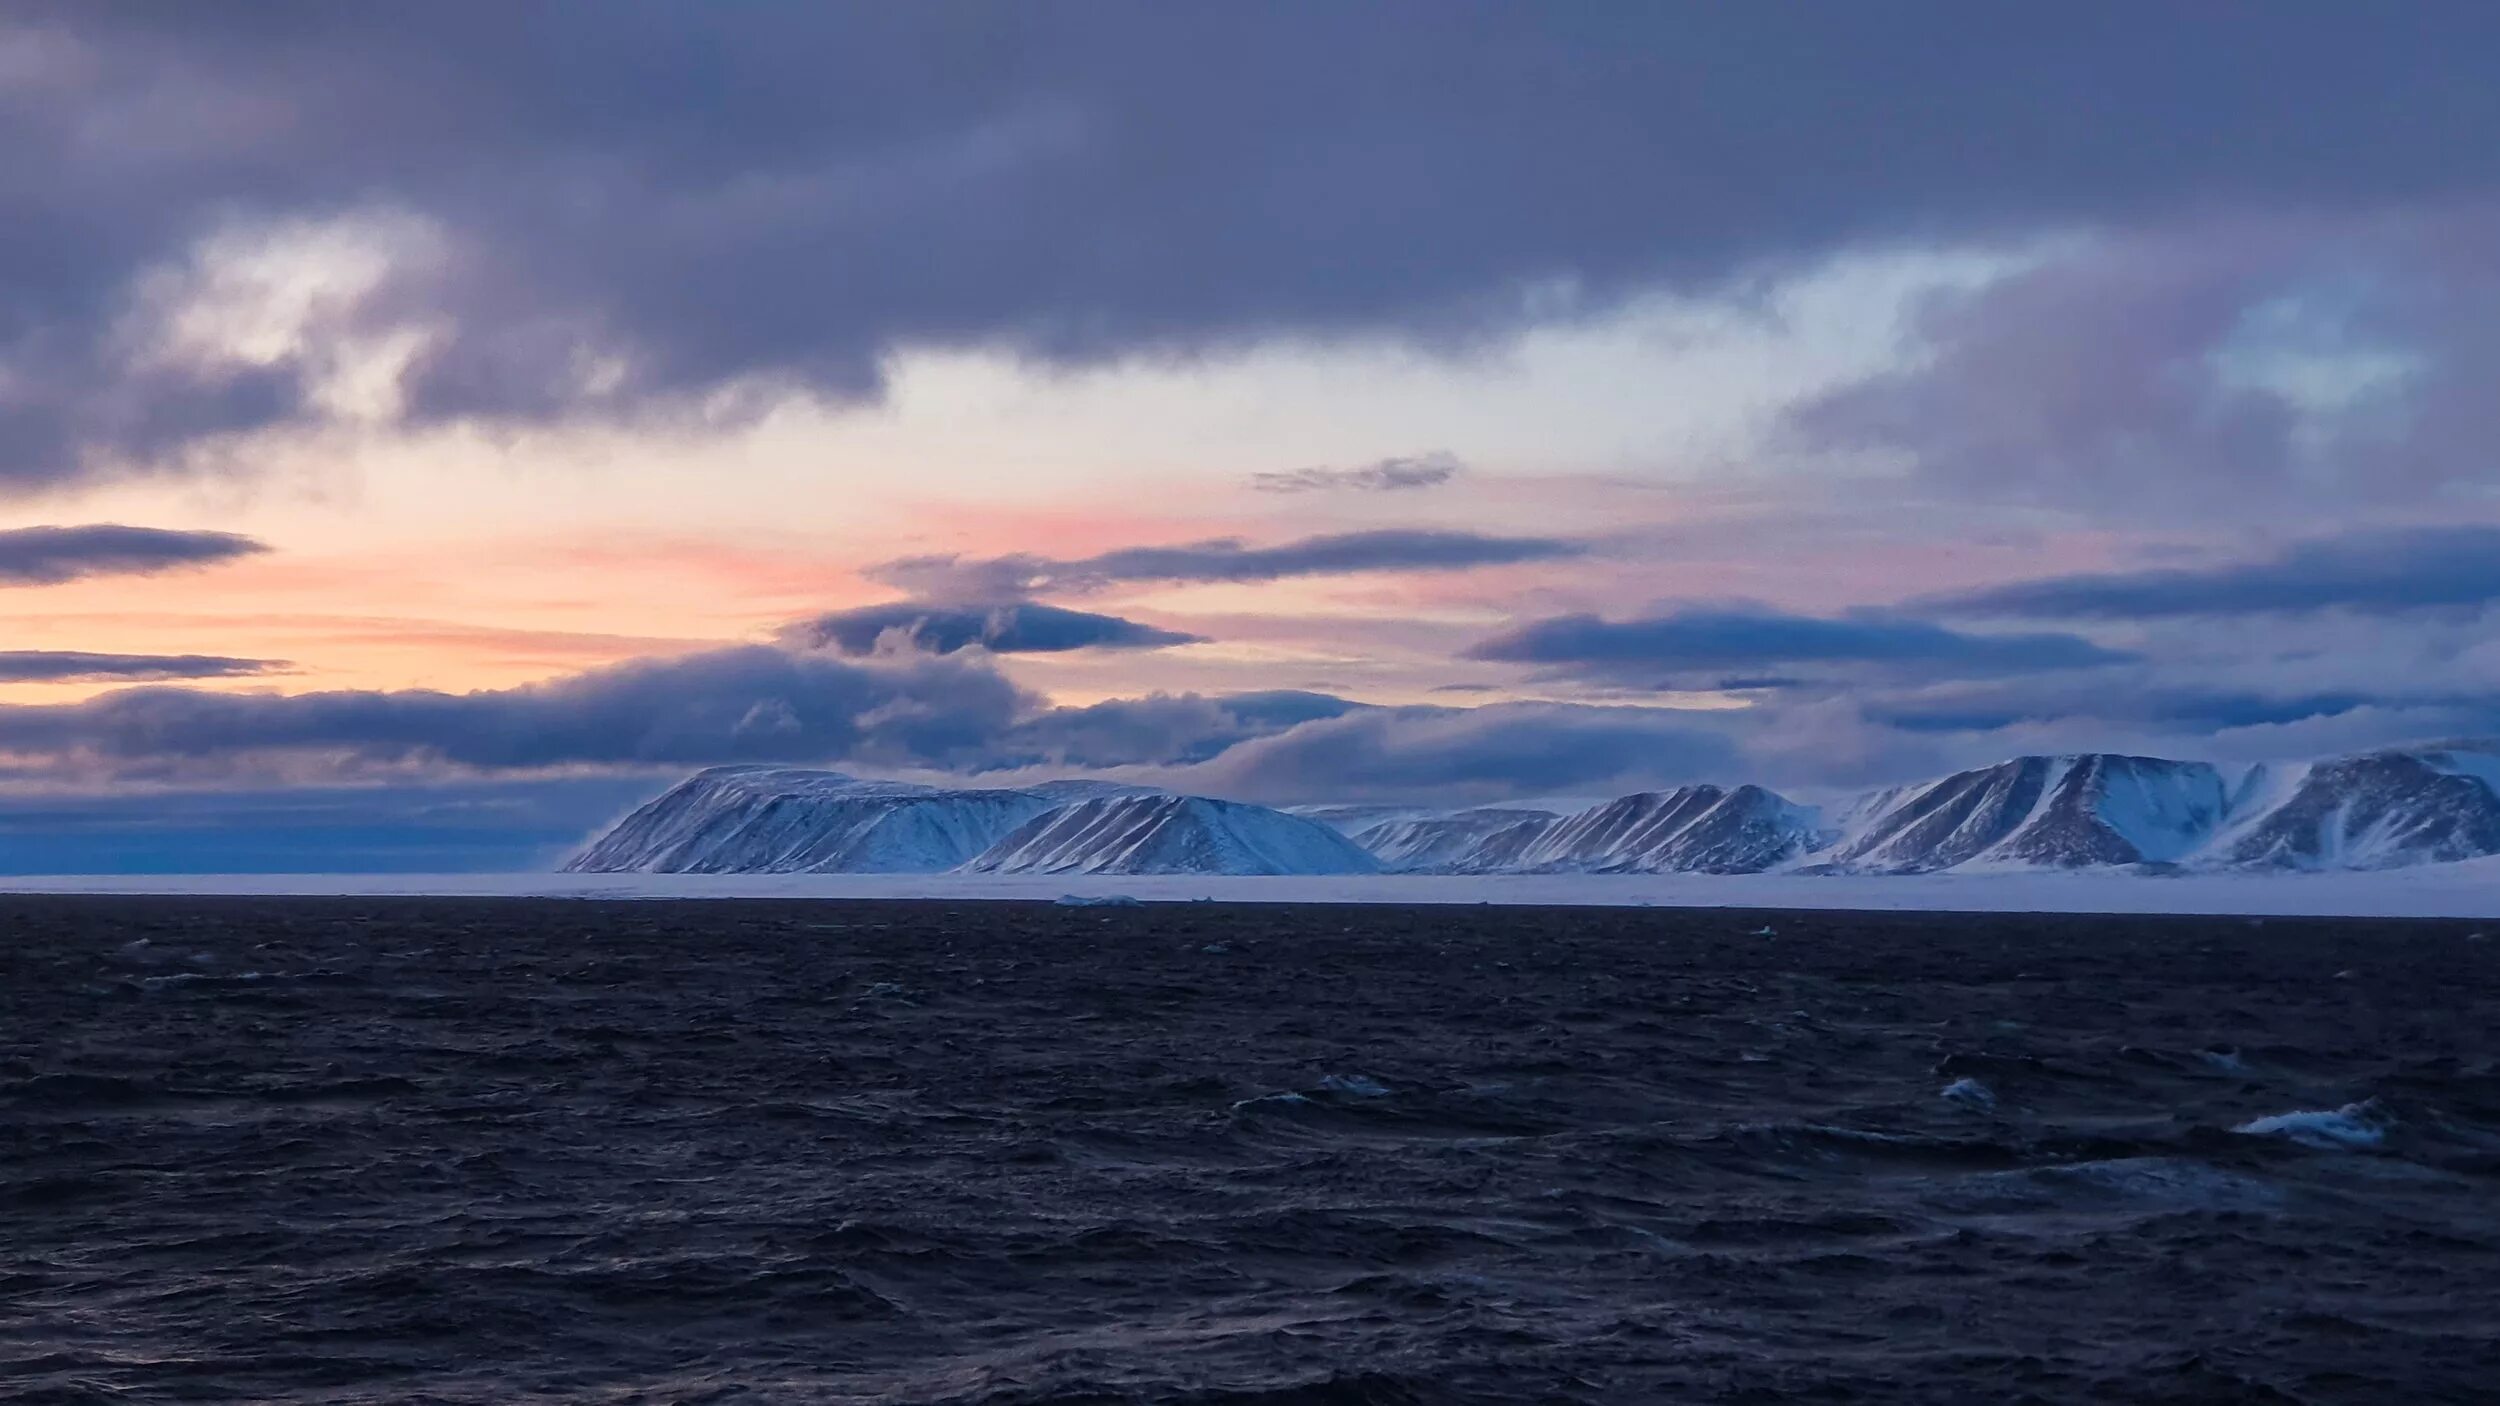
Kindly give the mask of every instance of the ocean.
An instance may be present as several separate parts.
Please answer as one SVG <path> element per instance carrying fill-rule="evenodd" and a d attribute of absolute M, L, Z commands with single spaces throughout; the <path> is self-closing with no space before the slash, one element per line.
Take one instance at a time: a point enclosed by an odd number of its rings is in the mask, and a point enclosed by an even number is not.
<path fill-rule="evenodd" d="M 0 904 L 0 1398 L 18 1402 L 1440 1403 L 1547 1402 L 2491 1402 L 2500 1384 L 2500 949 L 2472 922 L 1496 907 L 333 898 L 24 897 Z"/>

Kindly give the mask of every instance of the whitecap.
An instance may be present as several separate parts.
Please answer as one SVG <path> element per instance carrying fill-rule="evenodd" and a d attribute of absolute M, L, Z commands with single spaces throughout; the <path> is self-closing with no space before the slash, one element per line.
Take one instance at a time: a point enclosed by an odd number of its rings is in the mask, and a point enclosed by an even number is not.
<path fill-rule="evenodd" d="M 1986 1111 L 1995 1109 L 1997 1100 L 1993 1090 L 1977 1079 L 1964 1077 L 1946 1086 L 1940 1093 L 1940 1098 L 1977 1110 Z"/>
<path fill-rule="evenodd" d="M 2331 1111 L 2297 1111 L 2258 1118 L 2237 1126 L 2233 1131 L 2247 1135 L 2279 1137 L 2307 1146 L 2329 1150 L 2354 1150 L 2380 1146 L 2396 1119 L 2374 1099 L 2350 1104 Z"/>

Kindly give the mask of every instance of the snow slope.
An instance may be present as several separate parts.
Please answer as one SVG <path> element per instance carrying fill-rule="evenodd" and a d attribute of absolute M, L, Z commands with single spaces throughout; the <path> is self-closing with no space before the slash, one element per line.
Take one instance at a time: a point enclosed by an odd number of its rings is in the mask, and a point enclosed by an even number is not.
<path fill-rule="evenodd" d="M 1305 875 L 1365 874 L 1379 871 L 1374 857 L 1339 832 L 1316 821 L 1259 806 L 1192 796 L 1138 795 L 1097 798 L 1037 815 L 963 866 L 974 873 Z"/>
<path fill-rule="evenodd" d="M 1816 814 L 1760 787 L 1747 785 L 1729 791 L 1709 784 L 1626 796 L 1557 821 L 1521 851 L 1511 868 L 1529 872 L 1750 873 L 1780 867 L 1817 847 Z"/>
<path fill-rule="evenodd" d="M 1486 807 L 1459 811 L 1443 815 L 1389 819 L 1357 830 L 1351 838 L 1393 872 L 1496 872 L 1517 867 L 1518 852 L 1541 835 L 1558 818 L 1548 811 Z"/>
<path fill-rule="evenodd" d="M 1822 863 L 1849 872 L 1917 873 L 1964 867 L 2062 868 L 2179 863 L 2195 855 L 2229 811 L 2230 788 L 2218 769 L 2206 763 L 2103 754 L 2029 756 L 1880 794 L 1852 808 Z"/>
<path fill-rule="evenodd" d="M 2269 805 L 2244 817 L 2216 846 L 2216 862 L 2233 866 L 2305 869 L 2374 869 L 2436 863 L 2500 854 L 2500 752 L 2486 743 L 2392 750 L 2310 764 L 2285 778 Z"/>
<path fill-rule="evenodd" d="M 936 872 L 957 867 L 1027 820 L 1084 793 L 1059 790 L 952 789 L 860 780 L 840 773 L 767 766 L 726 766 L 700 772 L 634 812 L 564 865 L 567 872 L 754 873 L 829 872 Z"/>

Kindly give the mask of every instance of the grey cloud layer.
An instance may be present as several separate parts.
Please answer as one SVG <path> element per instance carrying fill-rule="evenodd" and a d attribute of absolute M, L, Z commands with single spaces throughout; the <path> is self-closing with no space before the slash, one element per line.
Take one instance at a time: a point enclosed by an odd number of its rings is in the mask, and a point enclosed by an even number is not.
<path fill-rule="evenodd" d="M 1455 4 L 741 6 L 733 20 L 695 22 L 682 4 L 113 6 L 64 1 L 16 6 L 0 34 L 11 55 L 0 195 L 0 476 L 57 481 L 99 456 L 164 454 L 202 435 L 325 414 L 317 391 L 338 345 L 399 328 L 430 331 L 402 386 L 414 421 L 633 412 L 749 380 L 871 395 L 897 347 L 990 345 L 1062 362 L 1191 349 L 1283 333 L 1373 333 L 1449 343 L 1520 325 L 1567 286 L 1584 308 L 1661 279 L 1698 282 L 1851 241 L 2020 229 L 2221 203 L 2365 206 L 2488 188 L 2500 163 L 2500 16 L 2484 5 L 2417 3 L 2400 24 L 2361 23 L 2340 6 L 2092 5 L 1591 7 Z M 223 218 L 322 218 L 390 211 L 436 233 L 365 296 L 324 311 L 312 345 L 264 361 L 132 356 L 133 290 Z M 2252 22 L 2262 28 L 2268 62 L 2247 62 Z"/>
<path fill-rule="evenodd" d="M 2218 566 L 2088 574 L 2033 580 L 1915 603 L 1924 608 L 1965 615 L 2062 619 L 2132 619 L 2303 612 L 2337 608 L 2375 614 L 2500 603 L 2500 527 L 2463 526 L 2363 532 L 2297 543 L 2267 558 Z"/>
<path fill-rule="evenodd" d="M 1270 801 L 1325 799 L 1472 801 L 1580 791 L 1612 791 L 1738 774 L 1743 747 L 1726 719 L 1670 709 L 1522 703 L 1463 709 L 1406 708 L 1357 710 L 1240 742 L 1171 778 L 1180 785 Z"/>
<path fill-rule="evenodd" d="M 1031 602 L 1015 602 L 985 606 L 953 606 L 927 602 L 900 601 L 823 614 L 787 627 L 783 638 L 802 645 L 833 648 L 855 656 L 873 652 L 882 639 L 898 638 L 930 653 L 947 654 L 978 646 L 995 653 L 1052 653 L 1086 648 L 1149 649 L 1201 642 L 1200 637 L 1112 616 Z"/>
<path fill-rule="evenodd" d="M 1211 760 L 1245 741 L 1288 731 L 1303 724 L 1363 711 L 1363 705 L 1327 695 L 1288 691 L 1218 696 L 1160 694 L 1054 709 L 1020 723 L 1003 736 L 984 763 L 984 769 L 1005 770 L 1039 765 L 1091 769 L 1194 764 Z"/>
<path fill-rule="evenodd" d="M 0 752 L 48 757 L 114 774 L 209 770 L 265 754 L 331 759 L 340 771 L 403 766 L 506 770 L 588 765 L 695 765 L 724 760 L 798 760 L 844 755 L 904 764 L 946 761 L 995 737 L 1032 703 L 995 672 L 922 657 L 871 668 L 823 656 L 753 646 L 623 664 L 528 687 L 467 693 L 339 691 L 287 695 L 214 693 L 173 687 L 124 689 L 72 704 L 0 706 Z"/>
<path fill-rule="evenodd" d="M 1091 769 L 1198 763 L 1245 741 L 1361 710 L 1361 705 L 1325 695 L 1281 690 L 1225 696 L 1160 695 L 1068 708 L 1048 708 L 986 665 L 916 652 L 853 662 L 816 651 L 747 646 L 611 666 L 528 687 L 454 694 L 418 690 L 232 694 L 173 687 L 129 688 L 68 704 L 0 705 L 0 770 L 74 781 L 180 781 L 275 775 L 292 778 L 686 768 L 726 761 L 825 762 L 980 773 L 1038 766 Z"/>
<path fill-rule="evenodd" d="M 1253 547 L 1233 538 L 1173 546 L 1123 548 L 1079 559 L 1054 559 L 1026 553 L 990 558 L 927 556 L 900 559 L 873 567 L 869 575 L 889 584 L 935 597 L 977 600 L 1012 598 L 1038 591 L 1085 593 L 1124 583 L 1165 582 L 1264 582 L 1292 577 L 1373 572 L 1446 570 L 1573 558 L 1589 554 L 1589 543 L 1566 538 L 1493 536 L 1464 530 L 1374 530 L 1316 536 L 1267 547 Z"/>
<path fill-rule="evenodd" d="M 41 526 L 0 530 L 0 585 L 51 585 L 94 576 L 145 574 L 210 565 L 265 552 L 266 545 L 249 537 L 213 531 L 186 531 L 108 524 Z"/>
<path fill-rule="evenodd" d="M 1771 612 L 1692 609 L 1653 617 L 1612 621 L 1591 615 L 1562 616 L 1533 622 L 1471 648 L 1467 655 L 1478 660 L 1542 665 L 1564 673 L 1654 685 L 1676 681 L 1682 671 L 1768 668 L 1812 664 L 1888 666 L 1944 676 L 2064 669 L 2115 663 L 2131 657 L 2071 634 L 1971 634 L 1920 620 L 1875 616 L 1828 619 Z M 1782 687 L 1795 681 L 1775 676 L 1734 680 L 1745 687 Z"/>
<path fill-rule="evenodd" d="M 40 650 L 0 651 L 0 682 L 135 680 L 153 680 L 245 676 L 275 672 L 287 667 L 284 661 L 202 655 L 146 655 Z"/>
<path fill-rule="evenodd" d="M 1261 492 L 1286 494 L 1341 490 L 1377 492 L 1421 489 L 1444 484 L 1461 472 L 1464 466 L 1456 456 L 1445 452 L 1422 455 L 1390 458 L 1357 467 L 1311 467 L 1287 471 L 1262 472 L 1251 475 L 1251 486 Z"/>

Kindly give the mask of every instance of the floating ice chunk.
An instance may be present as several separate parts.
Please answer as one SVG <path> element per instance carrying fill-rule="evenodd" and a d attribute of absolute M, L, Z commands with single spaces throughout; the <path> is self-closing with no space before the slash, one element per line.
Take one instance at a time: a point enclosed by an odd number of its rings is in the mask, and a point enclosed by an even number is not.
<path fill-rule="evenodd" d="M 1143 906 L 1137 898 L 1123 894 L 1101 895 L 1064 894 L 1054 900 L 1054 906 L 1073 907 L 1134 907 Z"/>
<path fill-rule="evenodd" d="M 2258 1118 L 2238 1126 L 2234 1131 L 2248 1135 L 2280 1137 L 2307 1146 L 2330 1150 L 2351 1150 L 2379 1146 L 2396 1119 L 2375 1100 L 2366 1100 L 2329 1111 L 2298 1111 Z"/>
<path fill-rule="evenodd" d="M 1940 1098 L 1977 1110 L 1986 1111 L 1995 1109 L 1997 1099 L 1993 1091 L 1985 1084 L 1974 1078 L 1964 1077 L 1946 1086 L 1940 1093 Z"/>

